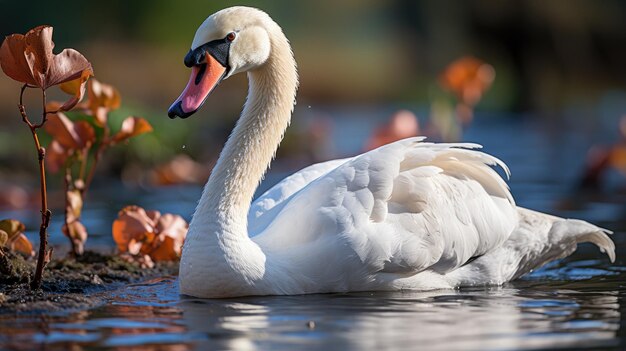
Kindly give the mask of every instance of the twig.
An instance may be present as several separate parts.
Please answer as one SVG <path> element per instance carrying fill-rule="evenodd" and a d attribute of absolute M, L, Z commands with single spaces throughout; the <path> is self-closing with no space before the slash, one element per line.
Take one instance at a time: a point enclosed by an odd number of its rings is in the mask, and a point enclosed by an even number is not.
<path fill-rule="evenodd" d="M 42 127 L 47 120 L 46 106 L 46 96 L 44 91 L 42 95 L 43 106 L 42 121 L 38 125 L 33 125 L 27 116 L 23 102 L 23 97 L 25 89 L 30 87 L 26 84 L 22 86 L 20 93 L 19 105 L 18 107 L 23 120 L 29 128 L 33 137 L 38 156 L 40 181 L 41 201 L 41 221 L 39 233 L 40 240 L 37 263 L 34 277 L 31 283 L 31 289 L 40 289 L 44 268 L 50 260 L 52 254 L 52 250 L 47 251 L 47 229 L 49 225 L 52 212 L 48 209 L 47 193 L 47 189 L 45 173 L 45 160 L 46 150 L 41 145 L 37 133 L 37 129 Z"/>

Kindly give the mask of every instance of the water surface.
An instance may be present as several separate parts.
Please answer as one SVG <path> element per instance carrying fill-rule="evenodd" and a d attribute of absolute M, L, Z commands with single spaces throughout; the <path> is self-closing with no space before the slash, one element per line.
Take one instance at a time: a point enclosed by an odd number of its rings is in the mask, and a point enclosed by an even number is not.
<path fill-rule="evenodd" d="M 260 297 L 218 300 L 182 298 L 177 294 L 177 277 L 167 277 L 128 286 L 118 291 L 97 295 L 106 303 L 91 310 L 46 315 L 0 316 L 0 349 L 34 350 L 129 349 L 136 350 L 153 349 L 156 344 L 159 350 L 252 349 L 290 350 L 407 349 L 451 350 L 618 349 L 626 348 L 626 267 L 623 258 L 625 252 L 626 204 L 625 180 L 615 173 L 608 175 L 604 191 L 582 192 L 575 190 L 584 163 L 586 151 L 593 141 L 585 127 L 554 131 L 539 122 L 503 120 L 478 123 L 469 130 L 464 139 L 483 143 L 487 151 L 506 161 L 514 172 L 510 184 L 519 205 L 568 217 L 581 218 L 614 230 L 617 249 L 617 262 L 613 265 L 591 245 L 584 245 L 570 258 L 552 263 L 520 280 L 501 287 L 422 292 L 358 293 L 279 297 Z M 100 189 L 84 214 L 86 224 L 95 231 L 90 240 L 91 245 L 111 245 L 109 226 L 120 206 L 131 203 L 190 216 L 201 191 L 199 186 L 164 188 L 122 192 Z M 336 141 L 347 154 L 359 149 L 366 131 L 345 129 L 363 122 L 347 117 L 335 127 Z M 270 173 L 263 185 L 266 188 L 285 174 Z M 345 130 L 350 130 L 351 138 L 341 138 Z M 53 242 L 64 242 L 63 237 L 54 237 Z"/>

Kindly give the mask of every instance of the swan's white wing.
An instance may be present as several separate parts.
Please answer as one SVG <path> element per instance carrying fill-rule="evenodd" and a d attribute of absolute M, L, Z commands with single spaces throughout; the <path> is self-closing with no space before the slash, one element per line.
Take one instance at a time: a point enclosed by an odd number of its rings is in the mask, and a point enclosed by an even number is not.
<path fill-rule="evenodd" d="M 273 254 L 281 252 L 301 256 L 303 260 L 327 262 L 334 261 L 336 269 L 349 270 L 356 267 L 365 274 L 384 273 L 411 274 L 428 269 L 441 273 L 455 269 L 474 257 L 482 255 L 499 246 L 507 239 L 517 224 L 517 214 L 514 202 L 504 181 L 489 165 L 499 165 L 508 171 L 502 162 L 491 156 L 472 149 L 480 146 L 472 144 L 441 144 L 421 143 L 422 138 L 413 138 L 393 143 L 351 159 L 312 182 L 282 202 L 280 211 L 272 216 L 273 221 L 253 240 Z M 302 274 L 323 275 L 319 263 L 301 262 L 299 268 Z M 316 265 L 307 272 L 301 268 L 308 265 Z M 344 276 L 355 278 L 356 274 L 353 270 Z"/>
<path fill-rule="evenodd" d="M 264 193 L 252 203 L 248 215 L 248 231 L 251 237 L 263 231 L 274 218 L 274 217 L 282 208 L 286 200 L 316 179 L 328 173 L 350 159 L 339 159 L 319 163 L 309 166 L 287 177 L 271 188 Z"/>

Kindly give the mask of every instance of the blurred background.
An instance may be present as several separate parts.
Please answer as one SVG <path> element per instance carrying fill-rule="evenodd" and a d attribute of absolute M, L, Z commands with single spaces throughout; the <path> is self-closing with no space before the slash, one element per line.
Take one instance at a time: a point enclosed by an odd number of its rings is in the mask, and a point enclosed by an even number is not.
<path fill-rule="evenodd" d="M 469 1 L 361 0 L 300 2 L 259 0 L 237 2 L 265 10 L 282 26 L 294 48 L 301 81 L 293 122 L 262 190 L 285 175 L 310 163 L 352 155 L 405 136 L 424 135 L 435 141 L 474 141 L 509 164 L 514 174 L 510 184 L 519 204 L 550 212 L 583 211 L 582 218 L 612 221 L 625 217 L 624 197 L 615 197 L 626 189 L 626 2 L 619 0 L 589 1 L 582 0 L 524 1 L 473 0 Z M 240 74 L 222 83 L 196 115 L 184 121 L 167 119 L 166 110 L 184 88 L 190 72 L 182 63 L 198 25 L 212 12 L 234 4 L 228 1 L 175 1 L 155 0 L 115 1 L 1 1 L 0 34 L 23 33 L 40 24 L 53 25 L 57 53 L 68 46 L 77 49 L 92 62 L 97 80 L 115 86 L 122 95 L 122 107 L 110 114 L 111 129 L 116 130 L 127 115 L 144 116 L 155 130 L 108 151 L 99 164 L 87 210 L 95 211 L 89 220 L 101 232 L 108 231 L 111 219 L 104 215 L 132 202 L 190 217 L 202 184 L 237 118 L 246 95 L 246 77 Z M 36 159 L 28 131 L 21 121 L 16 107 L 20 84 L 0 75 L 0 207 L 6 216 L 15 216 L 36 226 L 36 216 L 18 209 L 36 208 Z M 32 115 L 37 114 L 38 94 L 32 93 L 26 100 Z M 62 188 L 62 177 L 50 175 L 51 192 Z M 53 196 L 52 208 L 63 209 L 62 195 Z"/>

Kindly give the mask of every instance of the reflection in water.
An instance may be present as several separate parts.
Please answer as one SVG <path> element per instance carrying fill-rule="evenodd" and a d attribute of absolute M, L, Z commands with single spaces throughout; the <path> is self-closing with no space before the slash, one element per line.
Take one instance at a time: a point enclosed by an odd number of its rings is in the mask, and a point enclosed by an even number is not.
<path fill-rule="evenodd" d="M 454 291 L 343 294 L 287 297 L 266 297 L 216 301 L 188 299 L 181 302 L 185 323 L 190 330 L 206 335 L 207 339 L 201 342 L 201 348 L 234 348 L 243 346 L 247 349 L 379 349 L 383 348 L 412 349 L 418 346 L 444 350 L 461 349 L 514 349 L 582 345 L 595 346 L 611 344 L 619 325 L 620 316 L 617 292 L 585 293 L 575 290 L 542 291 L 527 285 L 523 290 L 515 287 Z M 315 329 L 308 329 L 307 320 L 315 321 Z"/>
<path fill-rule="evenodd" d="M 43 344 L 47 350 L 78 350 L 95 348 L 144 350 L 264 349 L 314 349 L 335 350 L 358 349 L 413 349 L 419 346 L 432 350 L 502 350 L 564 347 L 573 348 L 622 347 L 623 335 L 621 329 L 626 292 L 622 286 L 624 266 L 605 266 L 604 261 L 585 260 L 586 249 L 575 261 L 562 262 L 533 274 L 527 279 L 500 288 L 384 293 L 360 293 L 273 297 L 258 297 L 218 300 L 179 298 L 176 278 L 163 278 L 141 284 L 132 285 L 111 294 L 99 296 L 107 303 L 93 310 L 42 317 L 37 315 L 0 317 L 0 349 L 32 350 Z"/>

